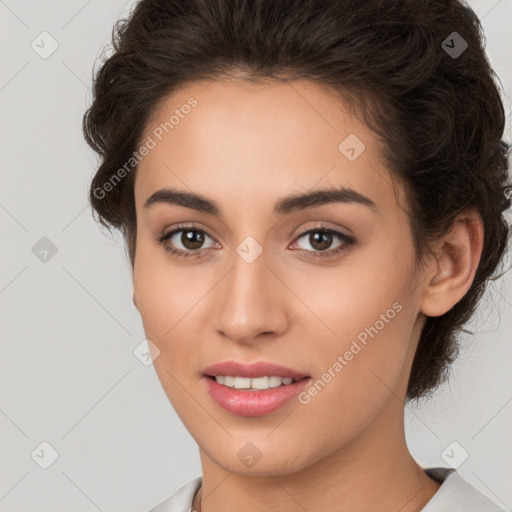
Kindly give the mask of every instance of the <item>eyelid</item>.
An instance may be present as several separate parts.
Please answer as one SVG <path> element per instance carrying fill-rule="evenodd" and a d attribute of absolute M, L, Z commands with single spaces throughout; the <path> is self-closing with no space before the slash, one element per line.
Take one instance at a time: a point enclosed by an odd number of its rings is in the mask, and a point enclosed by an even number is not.
<path fill-rule="evenodd" d="M 184 223 L 180 223 L 172 227 L 172 229 L 164 230 L 160 233 L 156 235 L 156 239 L 166 238 L 178 232 L 188 230 L 195 231 L 199 231 L 204 233 L 210 237 L 210 238 L 215 239 L 209 232 L 209 230 L 201 225 L 193 221 L 193 224 Z"/>
<path fill-rule="evenodd" d="M 294 239 L 297 240 L 308 234 L 321 231 L 329 233 L 335 236 L 338 236 L 347 240 L 351 240 L 351 241 L 355 242 L 355 239 L 350 235 L 344 233 L 338 229 L 329 227 L 328 226 L 320 225 L 321 226 L 316 226 L 305 230 L 300 232 Z"/>
<path fill-rule="evenodd" d="M 337 224 L 332 222 L 326 221 L 313 221 L 312 225 L 311 223 L 306 223 L 307 227 L 304 229 L 301 228 L 301 231 L 294 237 L 297 237 L 305 233 L 315 229 L 321 230 L 332 231 L 342 234 L 348 238 L 355 236 L 354 231 L 347 226 Z"/>

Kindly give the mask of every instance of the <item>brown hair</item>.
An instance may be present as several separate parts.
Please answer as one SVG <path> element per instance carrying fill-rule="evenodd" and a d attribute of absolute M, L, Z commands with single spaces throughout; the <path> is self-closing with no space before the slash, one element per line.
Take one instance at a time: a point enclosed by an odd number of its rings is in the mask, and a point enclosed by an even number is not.
<path fill-rule="evenodd" d="M 506 193 L 510 145 L 502 140 L 505 123 L 504 108 L 483 45 L 485 38 L 479 19 L 465 3 L 453 0 L 141 0 L 127 18 L 118 21 L 112 32 L 113 52 L 94 73 L 93 101 L 82 122 L 86 140 L 102 159 L 90 187 L 90 202 L 102 225 L 122 230 L 133 266 L 135 260 L 136 216 L 133 189 L 136 165 L 131 173 L 126 167 L 152 114 L 172 91 L 192 81 L 240 73 L 248 80 L 272 79 L 281 80 L 307 79 L 326 86 L 358 106 L 365 121 L 385 143 L 387 164 L 406 189 L 414 237 L 420 260 L 433 239 L 447 232 L 457 214 L 468 209 L 477 210 L 483 219 L 485 235 L 482 257 L 470 290 L 451 310 L 441 316 L 427 318 L 414 359 L 407 392 L 408 400 L 426 396 L 447 378 L 449 366 L 458 354 L 458 335 L 470 317 L 506 251 L 510 230 L 501 213 L 511 205 Z"/>

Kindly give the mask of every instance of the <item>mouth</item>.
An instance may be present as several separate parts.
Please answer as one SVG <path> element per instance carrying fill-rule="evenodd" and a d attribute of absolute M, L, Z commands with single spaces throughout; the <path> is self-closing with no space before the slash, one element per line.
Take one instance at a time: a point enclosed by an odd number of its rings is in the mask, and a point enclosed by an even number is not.
<path fill-rule="evenodd" d="M 262 416 L 276 411 L 288 403 L 302 391 L 311 380 L 311 376 L 305 374 L 286 367 L 264 362 L 254 363 L 250 365 L 230 361 L 211 366 L 203 370 L 203 379 L 208 393 L 218 405 L 228 412 L 241 416 Z"/>

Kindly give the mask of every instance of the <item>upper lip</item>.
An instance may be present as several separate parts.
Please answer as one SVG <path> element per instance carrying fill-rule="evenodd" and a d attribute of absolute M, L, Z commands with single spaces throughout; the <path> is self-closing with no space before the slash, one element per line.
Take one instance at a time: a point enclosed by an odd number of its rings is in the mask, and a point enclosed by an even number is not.
<path fill-rule="evenodd" d="M 296 380 L 306 377 L 307 375 L 296 370 L 272 363 L 261 361 L 250 364 L 242 363 L 235 361 L 225 361 L 209 366 L 203 370 L 203 375 L 214 376 L 222 375 L 225 376 L 236 376 L 253 378 L 267 376 L 275 376 L 292 378 Z"/>

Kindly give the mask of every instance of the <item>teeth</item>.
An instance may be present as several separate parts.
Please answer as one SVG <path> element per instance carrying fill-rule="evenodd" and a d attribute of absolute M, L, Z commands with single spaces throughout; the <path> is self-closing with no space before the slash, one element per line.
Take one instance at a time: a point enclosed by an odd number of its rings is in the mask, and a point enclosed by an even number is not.
<path fill-rule="evenodd" d="M 237 389 L 247 389 L 251 387 L 251 378 L 245 378 L 238 377 L 234 378 L 234 387 Z"/>
<path fill-rule="evenodd" d="M 220 376 L 215 376 L 216 382 L 223 385 L 236 389 L 248 389 L 263 390 L 278 387 L 282 385 L 288 385 L 295 381 L 291 378 L 282 378 L 278 376 L 268 376 L 253 378 L 226 376 Z"/>
<path fill-rule="evenodd" d="M 269 385 L 271 388 L 280 386 L 281 384 L 281 379 L 280 377 L 272 376 L 269 379 Z"/>

